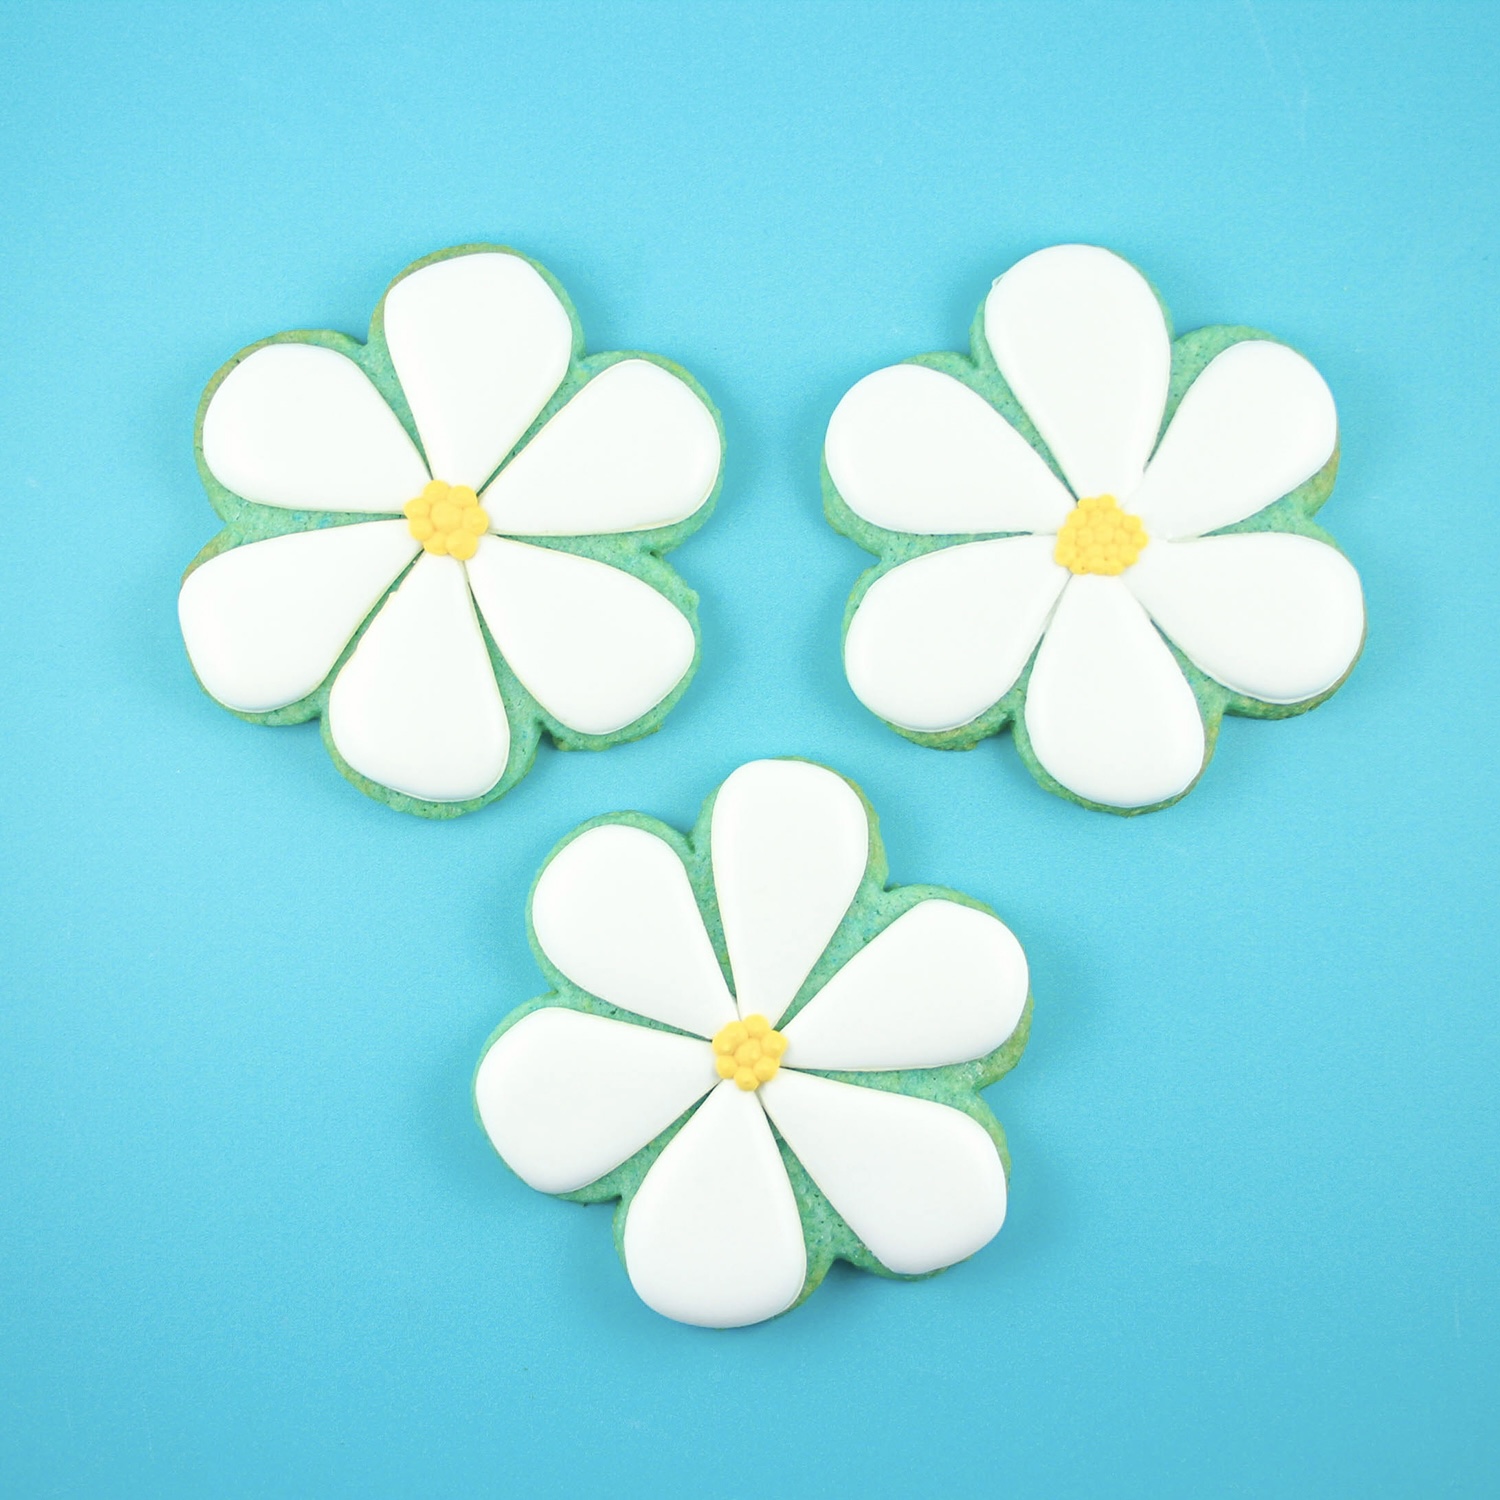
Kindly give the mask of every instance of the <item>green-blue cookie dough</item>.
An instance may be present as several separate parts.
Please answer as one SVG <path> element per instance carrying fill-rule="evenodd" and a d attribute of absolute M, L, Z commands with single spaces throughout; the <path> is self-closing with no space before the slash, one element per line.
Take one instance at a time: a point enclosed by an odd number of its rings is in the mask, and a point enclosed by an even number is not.
<path fill-rule="evenodd" d="M 1206 327 L 1173 341 L 1162 301 L 1137 269 L 1106 250 L 1074 244 L 1029 255 L 996 281 L 972 324 L 970 356 L 939 352 L 879 371 L 852 387 L 830 421 L 823 466 L 824 511 L 832 525 L 880 560 L 857 581 L 843 619 L 844 665 L 857 696 L 902 734 L 925 747 L 963 750 L 1012 725 L 1023 761 L 1043 787 L 1079 803 L 1128 815 L 1167 806 L 1190 790 L 1209 760 L 1224 712 L 1276 719 L 1315 707 L 1343 683 L 1362 647 L 1366 617 L 1357 574 L 1313 518 L 1331 490 L 1339 458 L 1336 410 L 1326 385 L 1307 360 L 1269 335 L 1241 327 Z"/>
<path fill-rule="evenodd" d="M 504 1160 L 530 1186 L 586 1203 L 616 1200 L 615 1242 L 635 1289 L 653 1309 L 684 1322 L 731 1327 L 775 1316 L 807 1298 L 838 1259 L 885 1276 L 923 1277 L 975 1252 L 1000 1228 L 1009 1166 L 1004 1134 L 980 1093 L 1017 1063 L 1032 1018 L 1026 961 L 1013 936 L 988 907 L 942 886 L 891 886 L 874 813 L 857 788 L 830 770 L 802 760 L 742 765 L 707 802 L 688 836 L 635 812 L 594 819 L 573 832 L 549 855 L 528 901 L 528 932 L 551 991 L 515 1009 L 488 1040 L 474 1082 L 477 1117 Z"/>
<path fill-rule="evenodd" d="M 561 287 L 542 267 L 504 246 L 466 245 L 417 261 L 392 282 L 373 317 L 367 343 L 328 331 L 286 333 L 250 346 L 215 374 L 199 407 L 195 440 L 201 479 L 226 528 L 196 557 L 184 578 L 178 607 L 192 665 L 206 691 L 244 719 L 280 725 L 318 717 L 333 762 L 359 789 L 397 809 L 440 818 L 470 811 L 498 798 L 529 771 L 544 730 L 561 749 L 600 749 L 654 732 L 686 688 L 698 663 L 697 596 L 662 558 L 708 517 L 719 491 L 723 440 L 718 412 L 692 377 L 669 361 L 635 352 L 586 355 L 577 316 Z"/>

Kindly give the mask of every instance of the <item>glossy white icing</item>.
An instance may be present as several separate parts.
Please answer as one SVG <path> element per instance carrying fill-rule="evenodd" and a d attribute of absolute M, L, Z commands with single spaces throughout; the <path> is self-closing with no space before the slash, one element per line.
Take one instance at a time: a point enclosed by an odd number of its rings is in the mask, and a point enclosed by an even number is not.
<path fill-rule="evenodd" d="M 722 447 L 713 415 L 693 390 L 675 375 L 648 360 L 628 359 L 605 368 L 565 404 L 493 481 L 482 497 L 496 532 L 524 536 L 606 534 L 662 528 L 688 518 L 704 504 L 717 482 Z"/>
<path fill-rule="evenodd" d="M 1289 533 L 1253 532 L 1188 541 L 1153 543 L 1123 580 L 1162 629 L 1203 672 L 1234 690 L 1263 702 L 1289 704 L 1316 697 L 1334 686 L 1350 668 L 1362 643 L 1365 615 L 1360 581 L 1352 565 L 1335 549 L 1312 538 Z"/>
<path fill-rule="evenodd" d="M 380 521 L 293 533 L 222 552 L 196 568 L 185 580 L 179 596 L 179 620 L 193 668 L 209 693 L 226 706 L 246 713 L 266 712 L 300 701 L 321 684 L 366 616 L 419 548 L 404 521 Z"/>
<path fill-rule="evenodd" d="M 1032 447 L 985 399 L 953 377 L 923 366 L 904 364 L 883 369 L 861 379 L 841 400 L 830 421 L 825 442 L 825 462 L 838 493 L 855 513 L 876 526 L 917 534 L 1055 531 L 1072 507 L 1072 497 Z"/>
<path fill-rule="evenodd" d="M 1121 500 L 1137 487 L 1158 435 L 1168 389 L 1171 356 L 1169 335 L 1161 308 L 1144 276 L 1126 261 L 1103 248 L 1067 244 L 1039 251 L 1019 262 L 996 281 L 985 303 L 984 333 L 997 364 L 1078 497 L 1110 494 Z"/>
<path fill-rule="evenodd" d="M 648 1306 L 677 1321 L 715 1327 L 739 1326 L 772 1317 L 790 1307 L 802 1290 L 808 1266 L 796 1199 L 758 1098 L 724 1081 L 706 1099 L 657 1158 L 628 1207 L 623 1238 L 624 1261 L 633 1286 Z"/>
<path fill-rule="evenodd" d="M 390 288 L 383 305 L 384 332 L 392 361 L 413 416 L 434 477 L 478 490 L 542 410 L 567 373 L 574 335 L 568 313 L 543 276 L 521 256 L 486 251 L 441 259 L 404 276 Z"/>
<path fill-rule="evenodd" d="M 977 1122 L 957 1109 L 912 1096 L 784 1070 L 762 1088 L 766 1112 L 821 1191 L 883 1266 L 899 1274 L 925 1274 L 969 1257 L 993 1238 L 1003 1224 L 1007 1199 L 1005 1171 L 993 1142 Z"/>
<path fill-rule="evenodd" d="M 916 731 L 939 732 L 968 723 L 995 704 L 1014 684 L 1031 656 L 1069 574 L 1053 560 L 1053 536 L 1021 536 L 952 546 L 918 556 L 886 573 L 869 588 L 852 620 L 844 642 L 845 669 L 853 691 L 865 705 L 885 719 Z"/>
<path fill-rule="evenodd" d="M 928 899 L 903 914 L 847 962 L 785 1027 L 788 1066 L 835 1071 L 874 1071 L 943 1066 L 984 1057 L 1011 1036 L 1022 1016 L 1029 988 L 1027 961 L 1013 933 L 993 915 L 948 900 Z"/>
<path fill-rule="evenodd" d="M 718 1083 L 709 1049 L 699 1042 L 664 1032 L 559 1007 L 548 1007 L 530 1013 L 505 1032 L 486 1052 L 474 1080 L 476 1106 L 485 1131 L 518 1175 L 532 1187 L 551 1194 L 573 1191 L 597 1180 L 650 1142 Z"/>
<path fill-rule="evenodd" d="M 551 716 L 582 733 L 607 734 L 634 722 L 668 695 L 691 667 L 697 647 L 691 623 L 664 595 L 629 573 L 577 554 L 486 536 L 467 566 L 473 594 L 501 653 L 524 686 Z"/>
<path fill-rule="evenodd" d="M 378 392 L 355 362 L 333 350 L 308 343 L 272 343 L 250 353 L 233 368 L 215 390 L 203 418 L 201 437 L 204 462 L 222 485 L 242 498 L 281 508 L 349 512 L 395 512 L 423 488 L 429 477 L 418 451 Z"/>
<path fill-rule="evenodd" d="M 1297 488 L 1329 462 L 1337 443 L 1337 419 L 1332 395 L 1322 377 L 1301 354 L 1266 340 L 1248 340 L 1231 346 L 1211 361 L 1186 392 L 1139 488 L 1128 498 L 1128 507 L 1140 516 L 1153 536 L 1176 540 L 1237 523 Z"/>
<path fill-rule="evenodd" d="M 357 772 L 395 790 L 430 801 L 461 801 L 484 795 L 504 774 L 509 751 L 509 725 L 460 562 L 424 554 L 370 623 L 332 686 L 328 707 L 329 732 L 341 756 Z"/>
<path fill-rule="evenodd" d="M 823 767 L 800 761 L 763 759 L 740 767 L 720 788 L 713 807 L 711 835 L 713 878 L 741 1015 L 762 1014 L 774 1026 L 786 1010 L 847 911 L 866 869 L 870 831 L 864 804 L 846 780 Z"/>
<path fill-rule="evenodd" d="M 582 989 L 624 1009 L 707 1039 L 736 1016 L 734 1004 L 711 946 L 686 871 L 676 851 L 658 836 L 632 826 L 603 824 L 572 839 L 547 864 L 532 896 L 531 921 L 536 939 L 549 961 Z"/>
<path fill-rule="evenodd" d="M 1158 632 L 1120 578 L 1089 575 L 1072 579 L 1064 591 L 1032 668 L 1024 709 L 1025 728 L 1038 761 L 1063 786 L 1083 799 L 1125 808 L 1149 806 L 1180 794 L 1200 772 L 1206 752 L 1204 727 L 1194 695 Z"/>

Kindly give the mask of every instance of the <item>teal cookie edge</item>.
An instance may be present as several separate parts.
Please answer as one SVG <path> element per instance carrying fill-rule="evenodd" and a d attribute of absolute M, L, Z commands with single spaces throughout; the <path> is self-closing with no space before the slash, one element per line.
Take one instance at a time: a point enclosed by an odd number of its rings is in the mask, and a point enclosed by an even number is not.
<path fill-rule="evenodd" d="M 610 813 L 589 819 L 566 834 L 545 858 L 526 899 L 526 925 L 533 956 L 552 988 L 512 1009 L 484 1041 L 469 1087 L 475 1122 L 488 1143 L 473 1089 L 486 1054 L 507 1031 L 534 1011 L 558 1006 L 671 1033 L 676 1029 L 612 1005 L 577 986 L 551 964 L 536 937 L 531 912 L 536 888 L 552 859 L 577 838 L 599 826 L 628 826 L 662 837 L 682 859 L 716 957 L 732 993 L 732 976 L 712 879 L 710 832 L 713 807 L 722 783 L 705 800 L 691 830 L 685 834 L 654 816 L 637 812 Z M 934 884 L 891 885 L 878 815 L 857 782 L 834 771 L 859 797 L 869 825 L 870 849 L 864 877 L 843 919 L 778 1025 L 790 1021 L 857 953 L 908 910 L 927 899 L 949 900 L 1003 920 L 989 905 L 960 891 Z M 1012 1166 L 1005 1130 L 980 1091 L 999 1081 L 1018 1064 L 1030 1038 L 1035 998 L 1029 991 L 1019 1022 L 1005 1042 L 980 1059 L 947 1067 L 880 1072 L 806 1070 L 815 1076 L 914 1096 L 960 1109 L 982 1127 L 995 1146 L 1009 1185 Z M 893 1272 L 881 1264 L 822 1193 L 773 1124 L 772 1133 L 794 1189 L 809 1265 L 802 1291 L 780 1317 L 800 1306 L 819 1286 L 839 1261 L 889 1280 L 927 1280 L 952 1267 L 916 1275 Z M 631 1157 L 591 1184 L 555 1197 L 587 1205 L 616 1202 L 612 1234 L 621 1265 L 625 1266 L 623 1236 L 630 1205 L 655 1160 L 703 1101 L 699 1100 Z M 497 1151 L 495 1157 L 515 1177 Z"/>
<path fill-rule="evenodd" d="M 498 801 L 530 772 L 544 734 L 558 750 L 603 750 L 657 733 L 695 678 L 703 656 L 698 594 L 664 558 L 710 518 L 722 493 L 726 440 L 722 414 L 697 378 L 673 361 L 657 354 L 627 350 L 586 354 L 581 320 L 564 287 L 541 263 L 502 243 L 472 242 L 435 252 L 407 265 L 389 283 L 376 305 L 365 342 L 333 330 L 291 330 L 254 341 L 225 362 L 210 378 L 199 401 L 194 422 L 194 454 L 200 481 L 223 527 L 188 564 L 178 584 L 213 557 L 243 545 L 310 530 L 391 519 L 390 514 L 288 510 L 243 499 L 220 483 L 210 471 L 203 456 L 203 420 L 216 390 L 235 367 L 256 351 L 276 344 L 299 343 L 328 348 L 352 360 L 370 380 L 426 461 L 424 449 L 384 340 L 384 308 L 391 291 L 404 278 L 434 263 L 478 253 L 505 253 L 523 260 L 542 276 L 567 312 L 573 333 L 568 370 L 556 392 L 496 468 L 499 474 L 585 385 L 615 363 L 642 359 L 668 371 L 691 389 L 712 416 L 720 445 L 720 468 L 709 496 L 693 515 L 670 526 L 648 531 L 572 537 L 527 537 L 527 544 L 573 553 L 629 572 L 669 600 L 689 622 L 694 638 L 694 654 L 686 671 L 668 694 L 637 720 L 605 735 L 586 734 L 569 728 L 546 712 L 510 669 L 481 615 L 476 612 L 510 727 L 511 739 L 505 771 L 495 785 L 479 797 L 449 803 L 422 799 L 375 781 L 350 767 L 332 743 L 326 712 L 331 686 L 369 627 L 411 568 L 409 563 L 375 602 L 321 683 L 301 700 L 264 713 L 244 713 L 215 699 L 188 662 L 200 689 L 221 709 L 249 723 L 277 727 L 320 719 L 323 745 L 338 772 L 359 791 L 394 810 L 438 821 L 460 817 Z"/>
<path fill-rule="evenodd" d="M 924 748 L 964 751 L 1011 728 L 1019 758 L 1040 787 L 1077 806 L 1129 818 L 1172 807 L 1197 787 L 1213 757 L 1224 715 L 1276 720 L 1301 715 L 1324 703 L 1344 685 L 1362 655 L 1368 633 L 1368 617 L 1365 634 L 1346 673 L 1320 695 L 1291 704 L 1271 704 L 1233 691 L 1201 671 L 1164 634 L 1160 635 L 1193 691 L 1204 724 L 1205 754 L 1196 776 L 1180 793 L 1157 803 L 1126 808 L 1083 798 L 1056 781 L 1037 760 L 1027 735 L 1022 711 L 1039 642 L 1013 686 L 991 707 L 962 726 L 935 733 L 912 730 L 875 715 L 898 735 Z M 856 515 L 838 491 L 821 452 L 820 475 L 824 517 L 832 528 L 878 560 L 856 578 L 845 605 L 840 634 L 840 659 L 855 612 L 873 583 L 908 560 L 949 546 L 1019 534 L 1008 532 L 920 535 L 881 528 Z M 985 302 L 983 298 L 970 325 L 970 354 L 942 350 L 901 360 L 954 377 L 986 401 L 1027 441 L 1064 485 L 1061 469 L 999 370 L 983 332 Z M 1207 534 L 1217 535 L 1276 530 L 1306 536 L 1347 554 L 1314 519 L 1332 493 L 1342 448 L 1338 441 L 1328 462 L 1302 485 L 1242 521 Z M 1208 325 L 1172 339 L 1168 396 L 1156 440 L 1158 446 L 1188 388 L 1213 358 L 1237 343 L 1253 339 L 1294 347 L 1272 334 L 1246 325 Z M 1170 335 L 1173 323 L 1167 305 L 1149 278 Z"/>

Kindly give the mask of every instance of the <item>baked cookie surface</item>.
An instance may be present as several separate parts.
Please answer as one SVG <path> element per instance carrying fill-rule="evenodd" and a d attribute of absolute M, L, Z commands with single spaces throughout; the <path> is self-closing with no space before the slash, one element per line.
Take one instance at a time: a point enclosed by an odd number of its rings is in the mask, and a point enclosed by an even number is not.
<path fill-rule="evenodd" d="M 534 950 L 553 991 L 514 1010 L 488 1042 L 473 1083 L 477 1117 L 502 1159 L 532 1188 L 589 1203 L 618 1199 L 614 1238 L 634 1290 L 656 1311 L 683 1322 L 727 1328 L 776 1317 L 812 1293 L 836 1258 L 887 1276 L 925 1276 L 976 1253 L 998 1232 L 1006 1212 L 1008 1159 L 1002 1130 L 978 1091 L 1013 1067 L 1026 1043 L 1031 1011 L 1026 958 L 1011 931 L 980 903 L 938 886 L 890 887 L 874 814 L 852 783 L 822 766 L 796 759 L 744 764 L 708 800 L 690 836 L 635 813 L 596 819 L 578 829 L 549 856 L 532 891 L 528 922 Z"/>
<path fill-rule="evenodd" d="M 577 317 L 561 288 L 541 267 L 506 247 L 463 246 L 419 261 L 395 279 L 376 310 L 366 344 L 333 332 L 291 332 L 249 347 L 216 374 L 201 402 L 195 437 L 201 478 L 225 528 L 192 563 L 180 589 L 179 616 L 192 667 L 209 695 L 244 718 L 275 725 L 320 717 L 327 750 L 349 781 L 390 806 L 430 816 L 462 814 L 497 798 L 529 771 L 543 730 L 561 747 L 600 749 L 656 730 L 698 665 L 697 597 L 661 558 L 707 517 L 719 489 L 723 434 L 713 404 L 687 373 L 654 355 L 586 354 Z"/>
<path fill-rule="evenodd" d="M 1271 718 L 1302 712 L 1327 698 L 1347 676 L 1363 644 L 1366 617 L 1358 574 L 1312 518 L 1331 492 L 1339 455 L 1335 402 L 1321 376 L 1304 357 L 1267 335 L 1241 327 L 1206 327 L 1173 341 L 1164 307 L 1145 277 L 1121 257 L 1098 247 L 1065 244 L 1025 257 L 995 282 L 972 325 L 971 355 L 933 354 L 865 376 L 840 401 L 827 430 L 822 481 L 829 522 L 880 560 L 856 585 L 845 614 L 843 650 L 848 682 L 862 702 L 904 735 L 932 748 L 965 749 L 1010 726 L 1026 765 L 1041 784 L 1077 802 L 1125 814 L 1161 808 L 1186 794 L 1206 766 L 1224 712 Z"/>

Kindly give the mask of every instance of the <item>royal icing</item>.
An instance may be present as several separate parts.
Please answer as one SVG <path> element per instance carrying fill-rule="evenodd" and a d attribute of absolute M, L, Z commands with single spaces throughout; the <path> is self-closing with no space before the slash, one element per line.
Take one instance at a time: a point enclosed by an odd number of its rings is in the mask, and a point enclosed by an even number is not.
<path fill-rule="evenodd" d="M 779 1132 L 792 1143 L 802 1165 L 882 1265 L 896 1274 L 920 1275 L 967 1257 L 990 1242 L 1003 1223 L 1008 1196 L 1003 1165 L 985 1129 L 961 1111 L 917 1097 L 864 1087 L 789 1069 L 764 1087 L 764 1107 Z"/>
<path fill-rule="evenodd" d="M 677 524 L 694 514 L 716 482 L 720 460 L 719 436 L 695 393 L 673 374 L 644 359 L 625 359 L 603 370 L 500 472 L 484 492 L 498 531 L 520 536 L 559 536 L 650 531 Z"/>
<path fill-rule="evenodd" d="M 718 1079 L 711 1059 L 698 1040 L 560 1007 L 547 1007 L 523 1017 L 508 1033 L 507 1047 L 486 1054 L 482 1101 L 487 1129 L 507 1142 L 508 1164 L 528 1185 L 547 1193 L 573 1192 L 611 1171 L 650 1142 L 713 1088 Z M 556 1090 L 548 1069 L 560 1058 L 567 1060 L 570 1088 Z"/>
<path fill-rule="evenodd" d="M 260 543 L 227 551 L 187 575 L 178 598 L 183 635 L 192 643 L 194 668 L 207 691 L 227 707 L 250 714 L 268 712 L 311 695 L 327 675 L 328 667 L 420 547 L 401 520 L 288 533 Z"/>
<path fill-rule="evenodd" d="M 655 1311 L 682 1322 L 715 1327 L 743 1326 L 780 1314 L 795 1304 L 807 1279 L 808 1259 L 796 1197 L 760 1099 L 722 1081 L 660 1153 L 631 1202 L 622 1235 L 623 1259 L 634 1290 Z"/>
<path fill-rule="evenodd" d="M 520 255 L 485 252 L 449 256 L 395 280 L 380 309 L 383 335 L 434 478 L 479 489 L 510 452 L 564 380 L 573 353 L 574 331 L 567 309 L 539 270 Z"/>
<path fill-rule="evenodd" d="M 771 1026 L 766 1017 L 758 1013 L 751 1013 L 722 1027 L 712 1039 L 716 1072 L 721 1079 L 732 1080 L 741 1091 L 754 1092 L 777 1076 L 788 1043 L 785 1035 Z"/>
<path fill-rule="evenodd" d="M 761 761 L 729 778 L 719 791 L 712 824 L 715 891 L 741 1013 L 762 1013 L 773 1024 L 779 1021 L 851 903 L 869 859 L 869 825 L 864 805 L 846 782 L 808 761 Z"/>
<path fill-rule="evenodd" d="M 451 558 L 423 554 L 382 609 L 373 617 L 348 661 L 333 681 L 326 709 L 329 735 L 344 760 L 362 775 L 383 786 L 427 800 L 459 802 L 483 796 L 503 775 L 509 755 L 510 726 L 462 564 Z"/>
<path fill-rule="evenodd" d="M 972 362 L 949 355 L 875 372 L 850 389 L 831 418 L 824 452 L 832 520 L 884 561 L 852 599 L 844 642 L 845 669 L 856 696 L 889 723 L 941 746 L 965 747 L 1015 720 L 1021 751 L 1041 780 L 1084 802 L 1124 812 L 1158 807 L 1181 796 L 1202 772 L 1222 712 L 1310 707 L 1343 681 L 1364 641 L 1364 604 L 1356 571 L 1310 520 L 1331 482 L 1338 435 L 1334 404 L 1325 382 L 1303 356 L 1267 338 L 1193 335 L 1178 346 L 1193 378 L 1164 429 L 1174 355 L 1165 315 L 1145 278 L 1118 255 L 1072 244 L 1031 254 L 996 281 L 981 310 Z"/>
<path fill-rule="evenodd" d="M 996 364 L 1052 454 L 1075 496 L 1130 495 L 1139 483 L 1157 438 L 1167 397 L 1171 361 L 1170 334 L 1149 283 L 1126 261 L 1106 250 L 1084 245 L 1063 245 L 1025 257 L 996 281 L 985 302 L 982 328 Z"/>
<path fill-rule="evenodd" d="M 387 291 L 365 347 L 334 335 L 289 335 L 246 352 L 210 386 L 201 417 L 200 452 L 211 496 L 231 527 L 183 581 L 178 614 L 193 667 L 210 695 L 239 712 L 296 720 L 322 713 L 338 764 L 371 794 L 416 811 L 462 811 L 502 792 L 526 771 L 538 732 L 593 747 L 653 730 L 697 663 L 693 597 L 655 558 L 705 515 L 718 485 L 722 444 L 713 409 L 681 374 L 640 356 L 582 359 L 572 314 L 547 276 L 515 252 L 478 247 L 417 264 Z"/>
<path fill-rule="evenodd" d="M 593 735 L 611 734 L 634 722 L 646 708 L 662 700 L 691 669 L 697 647 L 691 623 L 669 599 L 632 573 L 577 554 L 488 535 L 480 539 L 477 556 L 468 564 L 468 583 L 483 617 L 510 669 L 549 715 L 574 729 Z"/>
<path fill-rule="evenodd" d="M 824 449 L 827 469 L 840 494 L 858 497 L 860 517 L 890 531 L 929 535 L 1057 531 L 1071 509 L 1071 499 L 1038 453 L 982 396 L 943 371 L 909 363 L 880 369 L 859 381 L 838 405 L 829 423 Z"/>
<path fill-rule="evenodd" d="M 280 509 L 331 512 L 400 512 L 430 479 L 420 453 L 390 407 L 353 359 L 334 349 L 308 342 L 271 343 L 240 357 L 219 380 L 202 414 L 199 445 L 204 465 L 223 487 L 246 500 Z"/>
<path fill-rule="evenodd" d="M 478 1117 L 500 1155 L 531 1187 L 593 1199 L 625 1197 L 622 1253 L 633 1288 L 656 1311 L 684 1322 L 730 1327 L 779 1315 L 812 1289 L 837 1255 L 903 1275 L 927 1274 L 969 1256 L 994 1237 L 1006 1213 L 1006 1177 L 997 1131 L 976 1091 L 1014 1062 L 1024 1035 L 1029 973 L 1018 942 L 1000 920 L 945 891 L 889 892 L 871 816 L 856 789 L 836 773 L 804 761 L 752 761 L 724 782 L 688 841 L 642 819 L 605 820 L 567 840 L 544 867 L 532 895 L 531 930 L 557 989 L 518 1011 L 489 1044 L 474 1079 Z M 848 1229 L 831 1230 L 817 1203 L 825 1198 Z M 811 1179 L 813 1198 L 795 1189 L 793 1169 Z M 715 917 L 726 947 L 715 953 Z"/>

